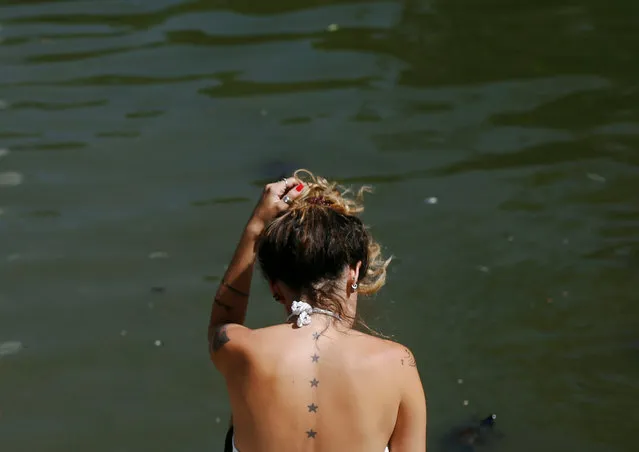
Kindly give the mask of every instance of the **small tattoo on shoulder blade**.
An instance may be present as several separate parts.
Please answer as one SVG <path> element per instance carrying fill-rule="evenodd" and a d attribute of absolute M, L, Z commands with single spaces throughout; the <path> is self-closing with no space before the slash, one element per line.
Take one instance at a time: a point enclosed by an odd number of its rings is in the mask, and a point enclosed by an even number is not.
<path fill-rule="evenodd" d="M 401 358 L 401 362 L 402 366 L 404 366 L 406 362 L 410 367 L 416 367 L 416 361 L 413 354 L 410 352 L 408 348 L 404 348 L 405 353 L 405 357 Z"/>

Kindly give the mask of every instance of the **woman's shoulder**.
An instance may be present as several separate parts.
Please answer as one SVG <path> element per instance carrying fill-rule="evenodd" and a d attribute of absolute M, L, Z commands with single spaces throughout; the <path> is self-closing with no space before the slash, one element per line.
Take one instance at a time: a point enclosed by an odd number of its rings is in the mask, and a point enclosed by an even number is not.
<path fill-rule="evenodd" d="M 357 330 L 352 330 L 352 335 L 361 337 L 367 340 L 372 344 L 376 344 L 376 346 L 390 350 L 399 350 L 407 347 L 400 342 L 391 337 L 386 336 L 378 333 L 374 331 L 369 332 Z"/>
<path fill-rule="evenodd" d="M 368 351 L 367 356 L 377 355 L 381 359 L 385 361 L 389 364 L 396 364 L 402 366 L 411 365 L 415 365 L 415 358 L 410 348 L 402 343 L 390 338 L 386 338 L 363 332 L 357 332 L 353 334 L 357 339 Z"/>
<path fill-rule="evenodd" d="M 391 338 L 380 337 L 366 332 L 354 330 L 343 333 L 335 332 L 325 332 L 320 334 L 319 339 L 325 335 L 330 340 L 338 340 L 342 349 L 346 352 L 353 353 L 353 356 L 359 356 L 366 360 L 372 360 L 385 365 L 396 365 L 403 367 L 416 365 L 415 357 L 409 347 Z M 282 350 L 272 345 L 283 342 L 290 343 L 290 335 L 296 330 L 289 324 L 280 324 L 256 329 L 244 328 L 245 339 L 244 346 L 245 351 L 269 349 L 274 350 Z"/>

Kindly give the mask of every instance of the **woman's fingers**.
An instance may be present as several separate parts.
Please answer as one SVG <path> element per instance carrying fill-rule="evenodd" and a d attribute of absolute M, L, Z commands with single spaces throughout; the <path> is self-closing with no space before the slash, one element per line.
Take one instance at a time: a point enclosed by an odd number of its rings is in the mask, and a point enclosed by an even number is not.
<path fill-rule="evenodd" d="M 297 180 L 295 180 L 295 184 L 286 189 L 277 202 L 277 205 L 280 211 L 282 210 L 286 210 L 295 200 L 301 196 L 304 188 L 303 184 Z"/>
<path fill-rule="evenodd" d="M 267 195 L 271 195 L 276 197 L 281 198 L 287 190 L 289 186 L 288 178 L 286 182 L 282 178 L 282 180 L 268 184 L 264 188 L 264 193 Z"/>
<path fill-rule="evenodd" d="M 288 190 L 296 186 L 299 182 L 296 178 L 292 177 L 288 177 L 288 178 L 281 179 L 284 184 L 285 189 Z"/>
<path fill-rule="evenodd" d="M 268 222 L 272 220 L 277 214 L 288 209 L 293 202 L 302 195 L 304 186 L 298 178 L 290 177 L 273 183 L 266 185 L 264 189 L 264 194 L 256 209 L 256 213 L 263 221 Z"/>
<path fill-rule="evenodd" d="M 300 182 L 299 180 L 293 177 L 289 177 L 273 183 L 266 185 L 265 192 L 275 195 L 278 199 L 282 198 L 285 194 L 293 188 L 297 186 Z"/>
<path fill-rule="evenodd" d="M 290 177 L 285 180 L 284 179 L 267 185 L 264 188 L 263 194 L 253 212 L 253 218 L 258 219 L 262 224 L 267 224 L 271 221 L 280 213 L 288 209 L 291 203 L 302 195 L 304 186 L 297 178 Z"/>
<path fill-rule="evenodd" d="M 288 177 L 290 178 L 285 178 L 277 182 L 270 184 L 271 189 L 280 199 L 290 190 L 296 186 L 301 182 L 293 177 Z"/>

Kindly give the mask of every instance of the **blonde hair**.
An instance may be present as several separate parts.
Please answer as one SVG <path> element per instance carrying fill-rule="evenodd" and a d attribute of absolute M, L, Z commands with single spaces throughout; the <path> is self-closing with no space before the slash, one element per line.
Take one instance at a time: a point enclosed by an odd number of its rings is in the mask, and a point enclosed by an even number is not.
<path fill-rule="evenodd" d="M 335 182 L 331 182 L 304 169 L 299 169 L 294 172 L 293 176 L 302 181 L 305 187 L 301 197 L 297 198 L 291 208 L 303 211 L 318 205 L 332 209 L 341 214 L 355 216 L 364 211 L 364 193 L 372 193 L 372 187 L 364 185 L 355 193 L 349 188 L 341 187 Z M 375 295 L 385 284 L 386 280 L 387 268 L 393 258 L 383 259 L 381 252 L 381 246 L 369 235 L 367 268 L 364 277 L 360 276 L 358 292 L 364 295 Z"/>

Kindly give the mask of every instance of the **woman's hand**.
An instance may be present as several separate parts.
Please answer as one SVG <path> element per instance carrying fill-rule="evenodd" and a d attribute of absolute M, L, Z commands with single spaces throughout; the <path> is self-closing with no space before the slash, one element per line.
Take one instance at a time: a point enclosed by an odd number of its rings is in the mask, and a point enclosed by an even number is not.
<path fill-rule="evenodd" d="M 280 213 L 288 209 L 292 201 L 298 198 L 301 194 L 304 186 L 298 179 L 290 177 L 274 183 L 268 184 L 264 187 L 263 193 L 254 210 L 251 218 L 249 224 L 255 233 L 261 233 L 266 226 Z"/>

